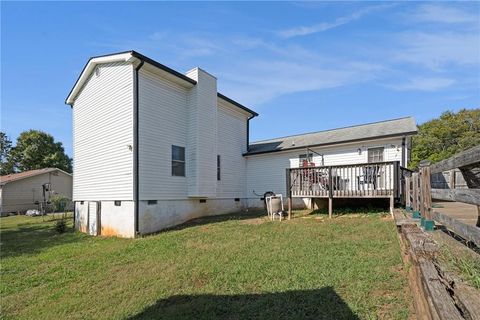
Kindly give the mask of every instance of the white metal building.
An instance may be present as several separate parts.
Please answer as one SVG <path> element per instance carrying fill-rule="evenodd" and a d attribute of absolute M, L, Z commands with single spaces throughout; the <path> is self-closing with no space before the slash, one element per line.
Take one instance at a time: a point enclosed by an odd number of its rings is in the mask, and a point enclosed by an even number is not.
<path fill-rule="evenodd" d="M 45 200 L 49 201 L 50 196 L 58 194 L 62 195 L 72 200 L 72 175 L 56 168 L 45 168 L 0 176 L 0 212 L 3 214 L 14 212 L 14 213 L 21 212 L 22 213 L 30 209 L 38 209 L 38 204 Z M 44 195 L 44 184 L 50 184 Z"/>
<path fill-rule="evenodd" d="M 413 118 L 398 119 L 385 125 L 381 123 L 349 128 L 356 139 L 343 139 L 348 132 L 341 133 L 336 137 L 314 134 L 307 135 L 306 144 L 295 138 L 294 144 L 286 138 L 249 144 L 249 122 L 257 113 L 217 92 L 217 79 L 198 67 L 182 74 L 134 51 L 121 53 L 91 58 L 86 65 L 66 100 L 73 110 L 74 169 L 73 186 L 76 226 L 82 231 L 97 235 L 114 235 L 126 237 L 150 233 L 179 224 L 195 217 L 232 212 L 249 207 L 262 205 L 261 196 L 266 191 L 285 192 L 285 168 L 298 165 L 298 160 L 308 147 L 323 155 L 323 163 L 367 161 L 373 147 L 377 148 L 377 157 L 407 161 L 410 136 L 417 131 Z"/>

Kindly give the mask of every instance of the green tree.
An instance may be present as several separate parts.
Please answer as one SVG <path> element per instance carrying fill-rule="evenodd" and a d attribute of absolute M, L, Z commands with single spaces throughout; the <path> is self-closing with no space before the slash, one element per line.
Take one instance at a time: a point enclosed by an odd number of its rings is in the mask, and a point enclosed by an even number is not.
<path fill-rule="evenodd" d="M 55 167 L 68 172 L 72 172 L 72 160 L 66 155 L 61 142 L 55 142 L 54 138 L 50 134 L 36 130 L 30 130 L 21 133 L 17 140 L 16 146 L 11 149 L 11 160 L 15 169 L 19 171 L 23 171 L 51 167 Z"/>
<path fill-rule="evenodd" d="M 419 133 L 413 138 L 412 147 L 412 156 L 410 164 L 410 168 L 417 168 L 421 160 L 429 159 L 433 162 L 437 162 L 448 158 L 455 154 L 475 146 L 480 145 L 480 109 L 463 109 L 456 113 L 449 111 L 442 113 L 440 117 L 429 121 L 419 125 Z"/>
<path fill-rule="evenodd" d="M 9 138 L 4 132 L 0 132 L 0 164 L 1 166 L 0 171 L 0 175 L 5 175 L 13 172 L 13 168 L 10 161 L 10 154 L 12 147 L 12 142 Z"/>

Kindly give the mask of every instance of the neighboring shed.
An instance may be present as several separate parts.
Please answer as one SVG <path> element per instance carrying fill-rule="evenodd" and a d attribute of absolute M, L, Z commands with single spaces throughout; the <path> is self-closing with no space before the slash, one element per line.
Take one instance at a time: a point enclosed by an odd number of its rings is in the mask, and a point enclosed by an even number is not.
<path fill-rule="evenodd" d="M 2 214 L 13 212 L 24 212 L 30 209 L 38 209 L 38 202 L 43 202 L 43 185 L 50 182 L 50 190 L 46 194 L 47 201 L 52 196 L 58 194 L 62 195 L 70 199 L 72 198 L 72 175 L 56 168 L 44 168 L 6 175 L 0 177 L 0 211 Z"/>

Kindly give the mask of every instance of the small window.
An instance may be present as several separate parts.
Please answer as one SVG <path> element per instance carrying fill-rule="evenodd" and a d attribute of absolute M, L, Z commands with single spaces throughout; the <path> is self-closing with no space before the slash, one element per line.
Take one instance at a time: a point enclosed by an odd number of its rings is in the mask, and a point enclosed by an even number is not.
<path fill-rule="evenodd" d="M 313 160 L 313 154 L 311 153 L 307 153 L 309 154 L 300 154 L 299 157 L 299 166 L 302 167 L 303 167 L 305 162 L 308 163 L 312 162 Z"/>
<path fill-rule="evenodd" d="M 147 203 L 149 205 L 156 205 L 157 204 L 157 200 L 148 200 Z"/>
<path fill-rule="evenodd" d="M 117 206 L 121 206 L 121 201 L 117 201 L 119 200 L 115 201 L 114 200 L 114 205 Z"/>
<path fill-rule="evenodd" d="M 385 161 L 384 160 L 384 147 L 380 147 L 376 148 L 369 148 L 368 151 L 368 163 L 381 162 Z"/>
<path fill-rule="evenodd" d="M 220 155 L 217 155 L 217 181 L 220 181 L 221 179 L 221 159 Z"/>
<path fill-rule="evenodd" d="M 183 147 L 172 145 L 172 176 L 185 176 L 185 148 Z"/>
<path fill-rule="evenodd" d="M 206 199 L 200 199 L 199 202 L 202 203 L 206 203 Z"/>

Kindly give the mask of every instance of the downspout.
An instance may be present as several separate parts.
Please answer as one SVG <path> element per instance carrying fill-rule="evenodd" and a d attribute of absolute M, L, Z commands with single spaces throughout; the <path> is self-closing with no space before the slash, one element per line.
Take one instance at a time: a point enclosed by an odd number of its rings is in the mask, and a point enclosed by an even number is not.
<path fill-rule="evenodd" d="M 139 235 L 139 86 L 138 75 L 139 71 L 145 62 L 141 59 L 139 65 L 135 68 L 134 73 L 133 85 L 134 91 L 133 97 L 134 119 L 134 148 L 133 167 L 134 190 L 134 212 L 135 236 Z"/>
<path fill-rule="evenodd" d="M 250 121 L 254 116 L 250 117 L 248 117 L 247 122 L 247 132 L 246 143 L 247 151 L 248 153 L 250 149 L 249 144 L 249 139 L 250 141 L 249 137 L 250 125 L 249 126 Z"/>

